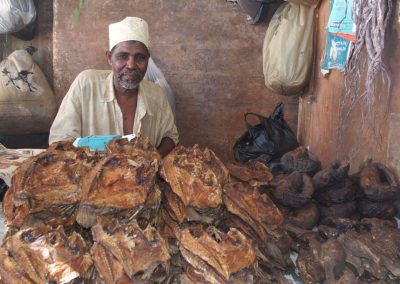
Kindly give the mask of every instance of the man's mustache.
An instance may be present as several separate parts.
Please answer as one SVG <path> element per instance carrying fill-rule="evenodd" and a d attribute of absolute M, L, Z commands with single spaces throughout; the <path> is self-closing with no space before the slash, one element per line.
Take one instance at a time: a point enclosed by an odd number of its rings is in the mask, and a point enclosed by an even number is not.
<path fill-rule="evenodd" d="M 132 70 L 126 69 L 124 70 L 122 70 L 119 74 L 120 79 L 123 76 L 131 76 L 139 78 L 142 78 L 144 76 L 142 72 L 136 70 L 130 69 Z"/>

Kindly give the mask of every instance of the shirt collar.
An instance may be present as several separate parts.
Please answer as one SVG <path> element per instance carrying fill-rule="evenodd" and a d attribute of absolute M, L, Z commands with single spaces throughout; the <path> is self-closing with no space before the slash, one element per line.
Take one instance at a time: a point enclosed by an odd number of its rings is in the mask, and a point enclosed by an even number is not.
<path fill-rule="evenodd" d="M 146 81 L 142 80 L 139 85 L 138 98 L 138 103 L 139 109 L 144 109 L 143 117 L 146 112 L 149 115 L 154 115 L 149 107 L 149 104 L 147 96 L 149 95 L 146 91 Z M 110 102 L 117 98 L 115 98 L 115 93 L 113 83 L 113 72 L 110 72 L 106 79 L 105 91 L 101 99 L 102 102 Z M 139 107 L 139 103 L 141 104 Z"/>
<path fill-rule="evenodd" d="M 113 84 L 113 72 L 109 72 L 111 73 L 107 76 L 105 84 L 105 89 L 103 95 L 102 93 L 101 101 L 104 102 L 110 102 L 115 99 L 115 94 Z"/>

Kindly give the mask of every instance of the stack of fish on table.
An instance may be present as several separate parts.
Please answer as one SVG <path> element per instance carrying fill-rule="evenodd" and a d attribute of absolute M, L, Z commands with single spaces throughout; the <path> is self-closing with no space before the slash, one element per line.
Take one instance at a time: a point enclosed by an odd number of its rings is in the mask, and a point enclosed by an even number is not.
<path fill-rule="evenodd" d="M 398 197 L 399 186 L 395 176 L 384 164 L 368 163 L 357 173 L 349 177 L 349 162 L 334 162 L 323 170 L 318 159 L 303 146 L 283 155 L 280 160 L 281 172 L 273 175 L 267 166 L 257 161 L 224 163 L 208 148 L 178 146 L 162 160 L 149 139 L 138 137 L 132 140 L 116 139 L 107 144 L 106 153 L 91 152 L 85 147 L 76 147 L 66 141 L 53 144 L 44 152 L 25 161 L 17 170 L 3 201 L 3 209 L 8 231 L 0 250 L 0 283 L 13 283 L 17 279 L 22 283 L 289 283 L 288 274 L 305 283 L 359 283 L 379 281 L 393 284 L 400 280 L 400 232 L 394 220 L 398 208 L 390 201 Z M 297 253 L 297 260 L 292 260 L 293 252 Z"/>

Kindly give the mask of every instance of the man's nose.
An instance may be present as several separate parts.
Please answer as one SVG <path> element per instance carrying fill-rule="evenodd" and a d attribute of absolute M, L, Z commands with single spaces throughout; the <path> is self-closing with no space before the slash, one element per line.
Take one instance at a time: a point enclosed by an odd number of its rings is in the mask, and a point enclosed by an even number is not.
<path fill-rule="evenodd" d="M 135 59 L 133 55 L 129 55 L 129 57 L 128 57 L 126 65 L 127 67 L 132 69 L 136 67 L 136 64 Z"/>

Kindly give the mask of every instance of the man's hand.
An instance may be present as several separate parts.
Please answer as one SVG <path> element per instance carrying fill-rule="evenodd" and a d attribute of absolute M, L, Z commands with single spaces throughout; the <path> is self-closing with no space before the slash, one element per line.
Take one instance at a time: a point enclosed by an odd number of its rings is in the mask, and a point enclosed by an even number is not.
<path fill-rule="evenodd" d="M 175 148 L 175 144 L 172 139 L 168 137 L 164 137 L 161 141 L 161 142 L 158 148 L 157 149 L 162 158 L 163 158 Z"/>

